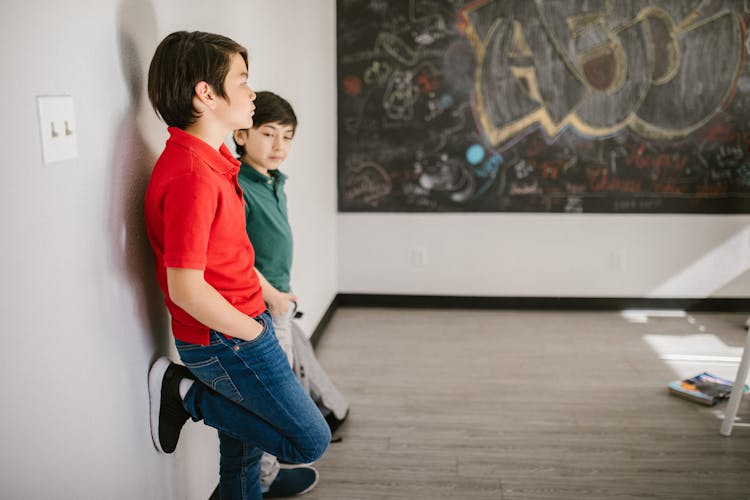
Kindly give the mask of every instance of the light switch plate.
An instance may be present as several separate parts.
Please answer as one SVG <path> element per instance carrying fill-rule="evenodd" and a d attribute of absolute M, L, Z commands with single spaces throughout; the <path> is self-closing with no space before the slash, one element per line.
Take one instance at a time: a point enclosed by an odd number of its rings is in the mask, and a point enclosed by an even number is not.
<path fill-rule="evenodd" d="M 77 130 L 75 118 L 73 97 L 69 95 L 52 95 L 50 96 L 37 96 L 37 103 L 42 145 L 42 150 L 44 163 L 48 164 L 70 159 L 77 157 Z"/>

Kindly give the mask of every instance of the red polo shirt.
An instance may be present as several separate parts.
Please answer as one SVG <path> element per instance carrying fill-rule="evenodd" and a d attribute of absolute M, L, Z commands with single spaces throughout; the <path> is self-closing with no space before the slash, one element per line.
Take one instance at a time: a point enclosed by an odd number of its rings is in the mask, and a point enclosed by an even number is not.
<path fill-rule="evenodd" d="M 170 137 L 152 172 L 145 199 L 145 211 L 147 234 L 155 254 L 157 280 L 165 296 L 165 301 L 172 318 L 172 330 L 175 337 L 186 342 L 207 345 L 209 341 L 209 328 L 196 320 L 170 300 L 166 275 L 166 268 L 184 268 L 204 270 L 204 279 L 239 310 L 251 317 L 261 314 L 265 308 L 259 281 L 254 269 L 254 250 L 247 236 L 242 192 L 237 179 L 240 164 L 223 143 L 218 151 L 196 137 L 178 128 L 169 127 Z"/>

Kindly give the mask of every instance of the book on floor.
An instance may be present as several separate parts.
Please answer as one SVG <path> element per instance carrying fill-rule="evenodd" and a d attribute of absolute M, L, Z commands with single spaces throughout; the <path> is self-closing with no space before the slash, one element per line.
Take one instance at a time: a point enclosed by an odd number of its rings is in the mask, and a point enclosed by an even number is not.
<path fill-rule="evenodd" d="M 668 388 L 671 394 L 705 405 L 712 406 L 721 400 L 729 398 L 733 385 L 733 381 L 713 375 L 707 372 L 703 372 L 693 377 L 681 380 L 677 380 L 668 384 Z M 743 392 L 747 393 L 750 389 L 746 384 L 743 388 Z"/>

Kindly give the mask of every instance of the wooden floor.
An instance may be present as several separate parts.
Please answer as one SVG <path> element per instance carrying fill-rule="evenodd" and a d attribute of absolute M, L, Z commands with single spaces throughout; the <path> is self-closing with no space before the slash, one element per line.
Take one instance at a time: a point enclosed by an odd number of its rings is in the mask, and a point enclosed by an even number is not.
<path fill-rule="evenodd" d="M 351 416 L 338 434 L 344 441 L 333 444 L 316 466 L 321 474 L 318 486 L 304 497 L 309 500 L 438 499 L 597 499 L 750 500 L 750 425 L 750 396 L 742 403 L 739 415 L 743 419 L 728 439 L 718 433 L 724 404 L 711 408 L 669 396 L 665 385 L 682 374 L 709 369 L 734 376 L 746 315 L 712 314 L 652 316 L 614 312 L 534 312 L 343 308 L 336 313 L 316 348 L 320 361 L 351 402 Z"/>

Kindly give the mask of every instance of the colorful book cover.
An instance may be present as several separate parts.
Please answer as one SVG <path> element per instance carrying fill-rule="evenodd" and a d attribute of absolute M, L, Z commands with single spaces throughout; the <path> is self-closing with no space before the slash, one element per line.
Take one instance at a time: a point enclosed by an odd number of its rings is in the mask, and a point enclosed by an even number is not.
<path fill-rule="evenodd" d="M 718 401 L 729 398 L 733 385 L 733 381 L 712 375 L 706 371 L 693 377 L 686 379 L 674 381 L 668 384 L 668 389 L 673 395 L 706 405 L 711 406 L 715 405 Z M 746 384 L 743 388 L 743 392 L 747 393 L 750 389 Z"/>

